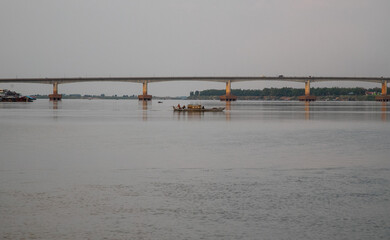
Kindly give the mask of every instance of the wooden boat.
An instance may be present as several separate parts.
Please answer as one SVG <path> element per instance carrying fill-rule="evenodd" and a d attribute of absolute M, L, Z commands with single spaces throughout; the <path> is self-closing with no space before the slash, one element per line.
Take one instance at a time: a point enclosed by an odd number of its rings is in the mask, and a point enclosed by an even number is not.
<path fill-rule="evenodd" d="M 183 106 L 184 107 L 180 107 L 180 105 L 176 106 L 173 106 L 174 111 L 183 112 L 221 112 L 226 108 L 222 107 L 206 108 L 204 106 L 200 105 L 193 105 L 189 104 L 187 107 Z"/>
<path fill-rule="evenodd" d="M 21 96 L 20 94 L 13 91 L 8 90 L 4 89 L 0 89 L 0 102 L 31 102 L 36 99 L 29 96 Z"/>
<path fill-rule="evenodd" d="M 0 102 L 31 102 L 34 101 L 25 96 L 7 96 L 5 97 L 0 97 Z"/>

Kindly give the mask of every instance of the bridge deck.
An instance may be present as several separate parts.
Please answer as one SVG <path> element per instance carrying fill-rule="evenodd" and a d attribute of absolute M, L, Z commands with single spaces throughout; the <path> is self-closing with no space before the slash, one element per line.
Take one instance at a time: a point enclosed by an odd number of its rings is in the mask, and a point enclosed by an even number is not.
<path fill-rule="evenodd" d="M 351 81 L 374 82 L 380 83 L 384 81 L 389 81 L 390 78 L 378 77 L 290 77 L 286 76 L 280 77 L 270 77 L 262 76 L 258 77 L 254 76 L 244 77 L 231 77 L 227 76 L 219 77 L 189 77 L 183 76 L 185 77 L 87 77 L 83 78 L 79 77 L 61 78 L 6 78 L 0 79 L 0 83 L 10 82 L 17 83 L 37 83 L 48 84 L 57 83 L 62 84 L 66 83 L 87 82 L 136 82 L 141 83 L 146 81 L 150 83 L 155 82 L 187 81 L 201 81 L 224 82 L 229 81 L 233 82 L 256 81 L 281 81 L 304 82 L 310 80 L 310 82 L 339 81 Z"/>

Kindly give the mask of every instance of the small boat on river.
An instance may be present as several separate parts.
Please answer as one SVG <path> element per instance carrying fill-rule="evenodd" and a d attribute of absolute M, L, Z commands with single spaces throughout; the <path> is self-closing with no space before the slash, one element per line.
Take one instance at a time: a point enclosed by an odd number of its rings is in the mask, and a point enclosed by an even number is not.
<path fill-rule="evenodd" d="M 181 107 L 180 105 L 176 106 L 173 106 L 173 110 L 175 111 L 182 112 L 221 112 L 226 108 L 222 107 L 206 108 L 204 106 L 200 105 L 193 105 L 189 104 L 186 108 L 186 106 Z"/>

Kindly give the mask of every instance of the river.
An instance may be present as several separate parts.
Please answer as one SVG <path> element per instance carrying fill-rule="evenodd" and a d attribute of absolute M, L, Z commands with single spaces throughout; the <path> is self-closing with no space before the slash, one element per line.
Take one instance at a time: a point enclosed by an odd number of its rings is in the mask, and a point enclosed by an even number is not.
<path fill-rule="evenodd" d="M 31 103 L 0 103 L 0 238 L 7 239 L 390 239 L 390 105 L 374 102 L 316 102 L 308 104 L 288 101 L 240 101 L 229 104 L 217 101 L 162 100 L 145 103 L 132 100 L 64 100 L 59 103 L 41 99 Z M 225 112 L 187 113 L 172 112 L 172 105 L 197 104 L 226 107 Z"/>

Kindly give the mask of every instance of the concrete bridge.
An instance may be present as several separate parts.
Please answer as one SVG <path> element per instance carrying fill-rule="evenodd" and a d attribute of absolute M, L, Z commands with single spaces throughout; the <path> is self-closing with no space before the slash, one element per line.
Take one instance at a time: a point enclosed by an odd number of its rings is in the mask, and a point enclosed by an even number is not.
<path fill-rule="evenodd" d="M 180 77 L 102 77 L 68 78 L 9 78 L 0 79 L 0 83 L 12 82 L 15 83 L 30 83 L 53 84 L 53 93 L 49 95 L 50 100 L 61 100 L 62 95 L 58 93 L 58 85 L 61 84 L 81 82 L 128 82 L 143 83 L 143 94 L 138 96 L 139 100 L 148 101 L 152 99 L 152 95 L 148 95 L 147 89 L 148 83 L 159 82 L 186 81 L 201 81 L 226 82 L 226 94 L 220 97 L 220 101 L 233 101 L 237 100 L 237 97 L 231 94 L 231 82 L 258 81 L 281 81 L 300 82 L 305 83 L 305 95 L 299 97 L 299 100 L 304 101 L 315 101 L 316 97 L 310 94 L 310 83 L 314 82 L 337 81 L 350 81 L 369 82 L 380 83 L 382 86 L 382 95 L 377 97 L 377 101 L 390 101 L 390 95 L 387 95 L 387 83 L 389 82 L 390 78 L 378 77 L 311 77 L 313 76 L 305 77 L 299 77 L 278 75 L 278 77 L 257 76 L 244 77 L 246 76 L 236 76 L 228 77 L 230 76 L 214 77 Z"/>

